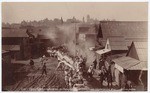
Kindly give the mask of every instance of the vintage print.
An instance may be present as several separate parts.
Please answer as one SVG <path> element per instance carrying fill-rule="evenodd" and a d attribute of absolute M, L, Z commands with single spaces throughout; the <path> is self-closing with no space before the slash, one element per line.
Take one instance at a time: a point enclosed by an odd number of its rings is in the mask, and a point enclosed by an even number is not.
<path fill-rule="evenodd" d="M 148 10 L 148 2 L 3 2 L 2 5 L 2 72 L 2 91 L 96 91 L 147 91 L 148 81 Z"/>

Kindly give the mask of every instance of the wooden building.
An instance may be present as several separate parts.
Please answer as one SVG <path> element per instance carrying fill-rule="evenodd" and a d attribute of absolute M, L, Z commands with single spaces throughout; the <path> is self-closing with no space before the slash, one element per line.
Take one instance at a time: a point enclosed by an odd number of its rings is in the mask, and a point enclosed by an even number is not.
<path fill-rule="evenodd" d="M 15 29 L 12 28 L 8 29 L 2 29 L 2 49 L 5 50 L 10 51 L 12 56 L 12 58 L 16 59 L 17 60 L 27 59 L 29 58 L 31 54 L 30 53 L 31 47 L 29 46 L 30 40 L 27 34 L 26 33 L 26 29 Z"/>
<path fill-rule="evenodd" d="M 148 47 L 148 43 L 146 42 L 132 42 L 131 47 L 130 47 L 128 52 L 126 56 L 115 59 L 113 59 L 113 62 L 115 62 L 115 68 L 116 68 L 114 72 L 115 73 L 116 81 L 120 85 L 124 84 L 122 83 L 121 82 L 123 74 L 125 76 L 127 80 L 131 80 L 135 85 L 136 86 L 141 86 L 139 85 L 143 86 L 142 90 L 147 90 L 147 70 L 148 66 L 147 68 L 148 57 L 147 59 L 148 53 L 147 51 Z"/>
<path fill-rule="evenodd" d="M 10 79 L 11 76 L 12 78 L 12 70 L 11 59 L 11 55 L 9 51 L 2 50 L 2 85 L 5 86 L 8 82 L 12 81 Z"/>
<path fill-rule="evenodd" d="M 102 38 L 106 40 L 108 38 L 111 36 L 115 37 L 118 36 L 116 37 L 120 36 L 124 37 L 124 38 L 126 42 L 127 46 L 130 46 L 133 41 L 136 42 L 146 42 L 148 39 L 148 22 L 146 21 L 100 21 L 100 28 L 99 30 L 102 34 Z"/>

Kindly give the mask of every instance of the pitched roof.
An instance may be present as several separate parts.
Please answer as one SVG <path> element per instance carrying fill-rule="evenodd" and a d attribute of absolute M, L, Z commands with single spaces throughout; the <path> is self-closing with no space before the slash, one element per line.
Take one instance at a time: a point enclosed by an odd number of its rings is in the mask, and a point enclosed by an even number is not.
<path fill-rule="evenodd" d="M 149 61 L 148 60 L 148 42 L 134 42 L 135 47 L 140 61 L 145 62 Z"/>
<path fill-rule="evenodd" d="M 26 34 L 26 29 L 15 29 L 11 28 L 13 29 L 2 29 L 2 37 L 28 37 L 27 32 Z"/>
<path fill-rule="evenodd" d="M 130 70 L 147 70 L 147 65 L 148 57 L 147 59 L 148 54 L 147 50 L 148 46 L 148 43 L 146 42 L 133 42 L 126 56 L 125 57 L 121 57 L 113 60 L 115 63 L 119 65 L 125 69 Z M 130 53 L 132 55 L 127 55 Z M 136 55 L 139 57 L 134 57 Z M 135 50 L 136 50 L 136 52 L 132 51 Z M 135 58 L 132 58 L 133 57 Z"/>
<path fill-rule="evenodd" d="M 56 38 L 56 34 L 57 32 L 56 28 L 50 27 L 52 28 L 45 28 L 41 30 L 35 30 L 33 34 L 36 33 L 38 38 L 43 39 L 49 39 Z"/>
<path fill-rule="evenodd" d="M 92 40 L 96 42 L 96 34 L 90 34 L 92 33 L 88 34 L 85 34 L 85 37 L 87 41 L 90 40 Z"/>
<path fill-rule="evenodd" d="M 118 58 L 111 60 L 120 66 L 125 69 L 128 69 L 132 67 L 133 66 L 138 65 L 136 64 L 140 63 L 140 61 L 130 57 L 124 57 L 126 56 Z"/>
<path fill-rule="evenodd" d="M 124 37 L 120 36 L 111 36 L 109 37 L 108 37 L 110 44 L 111 50 L 128 50 L 127 45 L 126 45 Z M 106 40 L 102 40 L 103 45 L 107 44 L 106 43 Z"/>
<path fill-rule="evenodd" d="M 102 33 L 103 33 L 103 37 L 106 38 L 110 36 L 125 36 L 125 38 L 146 38 L 144 37 L 148 38 L 148 22 L 146 21 L 102 21 L 100 22 Z"/>
<path fill-rule="evenodd" d="M 47 35 L 38 35 L 36 36 L 40 39 L 49 39 L 51 38 Z"/>
<path fill-rule="evenodd" d="M 79 33 L 88 33 L 90 28 L 91 27 L 79 27 Z"/>
<path fill-rule="evenodd" d="M 127 45 L 126 45 L 124 37 L 109 37 L 111 49 L 114 50 L 128 50 L 127 47 Z"/>
<path fill-rule="evenodd" d="M 79 23 L 73 26 L 74 27 L 78 28 L 76 29 L 76 33 L 85 34 L 96 34 L 95 28 L 94 24 L 86 23 Z"/>
<path fill-rule="evenodd" d="M 133 66 L 127 70 L 147 70 L 148 67 L 146 62 L 140 62 L 140 63 L 134 66 Z"/>
<path fill-rule="evenodd" d="M 126 41 L 126 45 L 129 46 L 133 43 L 131 42 L 147 42 L 148 40 L 148 38 L 126 38 L 125 41 Z"/>
<path fill-rule="evenodd" d="M 110 52 L 112 50 L 106 49 L 100 49 L 102 50 L 97 50 L 96 53 L 101 54 L 99 55 Z"/>
<path fill-rule="evenodd" d="M 77 23 L 76 25 L 79 27 L 89 27 L 93 26 L 93 24 L 85 23 Z"/>
<path fill-rule="evenodd" d="M 134 45 L 138 56 L 139 58 L 140 63 L 130 68 L 130 70 L 147 70 L 148 54 L 148 42 L 133 42 Z"/>
<path fill-rule="evenodd" d="M 13 51 L 17 51 L 20 50 L 20 45 L 2 45 L 2 49 L 5 50 L 9 51 L 9 50 Z"/>

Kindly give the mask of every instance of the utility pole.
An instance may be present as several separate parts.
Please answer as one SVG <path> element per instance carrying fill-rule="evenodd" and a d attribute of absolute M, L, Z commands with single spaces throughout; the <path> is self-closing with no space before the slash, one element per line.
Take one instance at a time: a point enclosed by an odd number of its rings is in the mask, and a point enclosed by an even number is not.
<path fill-rule="evenodd" d="M 77 39 L 76 32 L 76 22 L 75 24 L 75 32 L 74 30 L 75 34 L 75 57 L 76 55 L 76 48 L 77 41 L 76 37 Z"/>

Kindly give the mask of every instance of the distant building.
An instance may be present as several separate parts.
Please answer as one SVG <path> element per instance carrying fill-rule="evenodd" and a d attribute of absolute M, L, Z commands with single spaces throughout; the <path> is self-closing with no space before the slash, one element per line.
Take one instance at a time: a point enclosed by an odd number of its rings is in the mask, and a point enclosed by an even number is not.
<path fill-rule="evenodd" d="M 100 22 L 98 20 L 90 17 L 90 15 L 87 15 L 86 19 L 88 20 L 85 22 L 90 23 L 95 23 Z"/>
<path fill-rule="evenodd" d="M 83 16 L 82 22 L 85 23 L 85 20 Z"/>
<path fill-rule="evenodd" d="M 89 50 L 89 46 L 90 47 L 94 45 L 96 41 L 96 39 L 95 35 L 96 37 L 95 28 L 93 24 L 81 23 L 77 25 L 77 32 L 76 30 L 77 36 L 76 36 L 77 38 L 76 43 L 77 41 L 77 45 L 76 45 L 79 50 L 78 49 L 78 54 L 83 56 L 86 57 L 87 57 L 87 62 L 88 60 L 87 65 L 92 65 L 90 63 L 94 61 L 95 60 L 94 53 Z"/>
<path fill-rule="evenodd" d="M 90 22 L 90 15 L 87 15 L 87 22 Z"/>
<path fill-rule="evenodd" d="M 5 29 L 10 28 L 11 28 L 11 25 L 8 23 L 6 23 L 2 22 L 2 28 L 7 28 Z"/>
<path fill-rule="evenodd" d="M 74 23 L 76 21 L 73 19 L 67 19 L 66 23 Z"/>
<path fill-rule="evenodd" d="M 100 21 L 100 25 L 99 26 L 95 25 L 96 35 L 97 39 L 96 40 L 102 44 L 105 45 L 107 39 L 111 40 L 110 41 L 111 46 L 113 46 L 112 50 L 114 50 L 115 46 L 118 50 L 124 49 L 122 50 L 126 49 L 124 47 L 125 47 L 129 48 L 129 45 L 130 47 L 132 41 L 137 42 L 143 41 L 147 41 L 148 38 L 147 33 L 148 33 L 147 22 L 145 21 L 135 21 L 137 22 L 133 21 Z M 118 49 L 117 47 L 119 47 L 119 45 L 121 49 Z M 118 42 L 116 41 L 121 40 Z M 123 47 L 121 46 L 125 46 Z M 125 43 L 122 43 L 123 42 Z M 94 45 L 93 46 L 94 48 Z"/>

